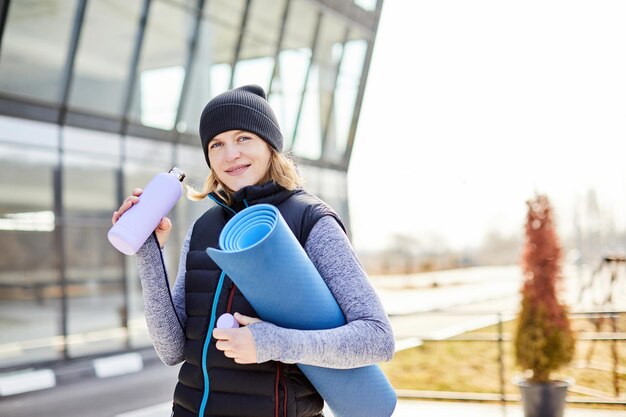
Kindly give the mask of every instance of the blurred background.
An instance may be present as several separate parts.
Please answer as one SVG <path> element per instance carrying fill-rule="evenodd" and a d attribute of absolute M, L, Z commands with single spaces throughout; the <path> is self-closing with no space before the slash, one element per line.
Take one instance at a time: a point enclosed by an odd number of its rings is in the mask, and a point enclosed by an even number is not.
<path fill-rule="evenodd" d="M 551 197 L 564 255 L 564 298 L 581 316 L 580 331 L 589 331 L 589 344 L 580 352 L 623 350 L 624 327 L 609 329 L 613 336 L 601 341 L 602 322 L 589 322 L 589 314 L 607 310 L 622 323 L 626 299 L 626 104 L 625 5 L 619 1 L 525 1 L 276 0 L 4 0 L 0 4 L 0 402 L 1 415 L 117 415 L 152 406 L 164 414 L 175 383 L 176 369 L 163 367 L 154 356 L 143 317 L 141 290 L 133 258 L 117 253 L 106 239 L 112 213 L 132 188 L 144 185 L 156 174 L 177 165 L 187 173 L 186 183 L 200 187 L 208 173 L 196 133 L 201 109 L 209 99 L 227 89 L 250 83 L 261 84 L 278 116 L 286 143 L 305 178 L 306 188 L 328 202 L 345 219 L 354 246 L 392 319 L 399 352 L 422 357 L 434 350 L 438 361 L 459 355 L 448 343 L 443 351 L 423 346 L 457 338 L 464 348 L 481 338 L 489 354 L 470 352 L 488 365 L 467 365 L 493 382 L 462 386 L 432 380 L 416 381 L 385 367 L 395 387 L 411 398 L 439 398 L 438 390 L 450 398 L 505 402 L 513 398 L 509 380 L 516 370 L 506 357 L 510 345 L 502 345 L 518 307 L 526 201 L 541 192 Z M 625 374 L 614 354 L 595 368 L 611 368 L 580 388 L 581 402 L 624 406 Z M 171 282 L 175 278 L 180 245 L 188 226 L 213 203 L 182 200 L 170 214 L 176 231 L 164 254 Z M 59 394 L 63 384 L 94 375 L 98 378 Z M 127 372 L 137 372 L 116 385 L 107 382 Z M 77 398 L 94 400 L 88 413 Z M 130 393 L 127 387 L 140 381 L 143 388 Z"/>
<path fill-rule="evenodd" d="M 65 359 L 149 345 L 142 316 L 142 302 L 133 259 L 118 254 L 105 239 L 112 212 L 134 187 L 145 185 L 153 175 L 179 165 L 187 174 L 186 183 L 200 187 L 209 173 L 196 135 L 201 110 L 210 98 L 234 86 L 255 83 L 264 87 L 279 117 L 288 147 L 297 156 L 309 189 L 328 202 L 349 221 L 347 183 L 347 173 L 382 3 L 244 0 L 183 1 L 45 0 L 4 2 L 0 56 L 0 154 L 2 158 L 0 192 L 0 297 L 2 301 L 2 341 L 0 367 Z M 180 242 L 191 222 L 209 207 L 209 203 L 192 204 L 183 198 L 171 216 L 176 227 L 176 240 L 166 252 L 167 263 L 176 268 Z"/>

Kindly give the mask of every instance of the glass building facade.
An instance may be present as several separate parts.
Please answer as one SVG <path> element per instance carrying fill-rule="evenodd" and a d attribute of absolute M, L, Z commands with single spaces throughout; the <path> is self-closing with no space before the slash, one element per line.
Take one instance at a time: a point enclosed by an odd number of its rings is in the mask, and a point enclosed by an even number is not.
<path fill-rule="evenodd" d="M 157 173 L 178 165 L 188 174 L 186 182 L 200 188 L 208 172 L 197 134 L 200 111 L 209 99 L 226 89 L 252 83 L 263 86 L 278 116 L 288 150 L 293 154 L 305 179 L 306 188 L 323 198 L 349 222 L 346 177 L 383 0 L 12 0 L 3 2 L 0 11 L 0 370 L 150 346 L 134 259 L 117 253 L 106 239 L 112 213 L 132 188 L 144 185 Z M 176 228 L 164 252 L 170 275 L 175 275 L 181 243 L 188 226 L 211 205 L 207 202 L 193 203 L 183 198 L 170 215 Z"/>

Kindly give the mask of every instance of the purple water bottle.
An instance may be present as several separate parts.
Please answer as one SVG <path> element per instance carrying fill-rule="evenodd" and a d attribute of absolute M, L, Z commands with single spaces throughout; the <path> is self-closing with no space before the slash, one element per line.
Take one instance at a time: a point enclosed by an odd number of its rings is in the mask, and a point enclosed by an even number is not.
<path fill-rule="evenodd" d="M 162 218 L 166 216 L 176 203 L 182 194 L 182 182 L 185 176 L 184 172 L 174 166 L 168 173 L 157 174 L 148 184 L 139 197 L 139 201 L 124 213 L 108 232 L 108 238 L 112 245 L 121 252 L 127 255 L 134 255 L 157 227 Z"/>

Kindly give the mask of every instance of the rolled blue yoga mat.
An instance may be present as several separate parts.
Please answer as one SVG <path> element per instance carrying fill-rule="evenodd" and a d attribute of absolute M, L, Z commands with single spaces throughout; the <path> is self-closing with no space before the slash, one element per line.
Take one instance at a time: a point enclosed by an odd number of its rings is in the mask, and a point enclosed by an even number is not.
<path fill-rule="evenodd" d="M 342 312 L 324 281 L 293 234 L 276 207 L 266 204 L 259 204 L 248 208 L 235 215 L 226 225 L 220 235 L 219 243 L 221 250 L 208 248 L 207 253 L 235 283 L 262 319 L 282 327 L 305 330 L 318 330 L 338 327 L 346 323 Z M 397 400 L 395 392 L 378 365 L 349 369 L 335 369 L 297 364 L 322 396 L 336 417 L 389 417 L 393 412 Z"/>

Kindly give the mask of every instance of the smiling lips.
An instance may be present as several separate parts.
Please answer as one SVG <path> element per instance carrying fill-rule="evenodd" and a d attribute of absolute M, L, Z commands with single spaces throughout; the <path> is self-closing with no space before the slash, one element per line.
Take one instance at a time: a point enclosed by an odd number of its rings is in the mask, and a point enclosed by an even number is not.
<path fill-rule="evenodd" d="M 225 172 L 230 175 L 236 176 L 241 174 L 245 172 L 250 165 L 251 164 L 241 164 L 243 165 L 238 165 L 226 170 Z"/>

